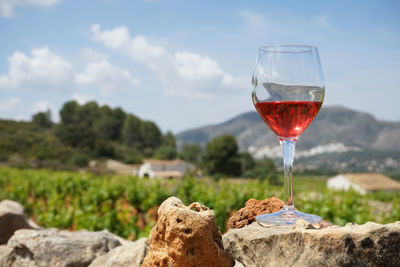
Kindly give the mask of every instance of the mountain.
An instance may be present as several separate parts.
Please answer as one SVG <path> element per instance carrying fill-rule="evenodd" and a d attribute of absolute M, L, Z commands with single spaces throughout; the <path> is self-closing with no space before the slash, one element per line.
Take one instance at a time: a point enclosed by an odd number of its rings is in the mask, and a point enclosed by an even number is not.
<path fill-rule="evenodd" d="M 312 123 L 299 139 L 297 148 L 301 150 L 331 143 L 341 143 L 349 147 L 372 148 L 380 150 L 387 150 L 400 149 L 400 122 L 389 122 L 377 120 L 370 114 L 353 110 L 339 106 L 330 106 L 322 109 Z M 276 137 L 273 132 L 269 130 L 256 112 L 247 112 L 220 124 L 212 125 L 189 130 L 180 133 L 176 136 L 179 143 L 198 143 L 203 145 L 211 139 L 222 134 L 230 134 L 235 136 L 242 150 L 246 150 L 251 146 L 262 146 L 276 142 Z"/>
<path fill-rule="evenodd" d="M 387 151 L 390 159 L 394 157 L 399 164 L 396 168 L 400 168 L 400 156 L 396 158 L 400 151 L 400 122 L 391 122 L 378 120 L 370 114 L 353 110 L 339 106 L 329 106 L 322 109 L 312 123 L 301 136 L 298 141 L 296 149 L 296 154 L 297 158 L 303 157 L 308 158 L 323 154 L 332 153 L 338 156 L 333 157 L 329 157 L 330 162 L 343 153 L 352 154 L 366 152 L 373 155 L 376 150 L 376 156 L 382 157 Z M 274 157 L 280 157 L 280 149 L 275 135 L 264 123 L 255 111 L 245 113 L 240 115 L 220 124 L 206 126 L 181 132 L 176 137 L 179 144 L 184 143 L 197 143 L 204 145 L 211 139 L 222 134 L 231 134 L 236 138 L 241 150 L 250 152 L 257 158 L 261 158 L 265 156 Z"/>

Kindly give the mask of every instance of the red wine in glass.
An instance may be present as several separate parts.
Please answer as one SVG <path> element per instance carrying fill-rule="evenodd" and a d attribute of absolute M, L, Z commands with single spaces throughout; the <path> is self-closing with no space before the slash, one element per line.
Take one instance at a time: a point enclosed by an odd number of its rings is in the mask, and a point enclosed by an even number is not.
<path fill-rule="evenodd" d="M 312 223 L 317 223 L 323 219 L 319 216 L 300 212 L 294 207 L 293 192 L 293 183 L 292 168 L 294 160 L 295 146 L 298 138 L 312 122 L 320 109 L 324 99 L 325 91 L 323 76 L 317 48 L 313 46 L 301 45 L 277 45 L 273 46 L 260 47 L 252 80 L 253 88 L 252 99 L 256 109 L 262 119 L 277 136 L 282 148 L 284 175 L 284 207 L 280 212 L 260 215 L 256 217 L 258 222 L 275 225 L 285 225 L 292 224 L 297 220 L 302 219 Z"/>
<path fill-rule="evenodd" d="M 274 101 L 272 102 L 260 102 L 255 104 L 256 109 L 262 119 L 278 137 L 291 138 L 296 138 L 308 127 L 317 114 L 323 102 L 311 101 Z"/>

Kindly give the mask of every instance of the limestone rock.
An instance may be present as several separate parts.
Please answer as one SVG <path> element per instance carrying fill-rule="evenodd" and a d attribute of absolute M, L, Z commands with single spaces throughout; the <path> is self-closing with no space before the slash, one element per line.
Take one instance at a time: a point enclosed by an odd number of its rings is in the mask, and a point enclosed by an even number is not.
<path fill-rule="evenodd" d="M 400 266 L 400 222 L 384 225 L 373 223 L 367 223 L 363 225 L 348 224 L 344 227 L 334 226 L 321 229 L 307 229 L 308 225 L 299 223 L 294 226 L 278 226 L 264 227 L 256 222 L 240 229 L 231 229 L 223 237 L 223 244 L 226 251 L 236 260 L 248 267 L 255 266 L 299 266 L 303 267 L 310 266 Z"/>
<path fill-rule="evenodd" d="M 19 203 L 14 201 L 8 200 L 4 200 L 0 202 L 0 244 L 6 244 L 9 238 L 13 235 L 16 230 L 23 229 L 38 229 L 39 227 L 33 222 L 26 218 L 23 206 Z"/>
<path fill-rule="evenodd" d="M 120 245 L 120 241 L 107 231 L 95 232 L 89 232 L 85 230 L 75 232 L 71 232 L 63 230 L 52 229 L 34 230 L 27 230 L 23 229 L 15 232 L 8 242 L 5 258 L 2 259 L 5 267 L 18 266 L 36 267 L 37 266 L 65 267 L 69 266 L 80 267 L 86 267 L 96 258 L 107 253 L 112 249 Z"/>
<path fill-rule="evenodd" d="M 227 230 L 234 228 L 240 228 L 252 223 L 256 220 L 257 215 L 265 214 L 279 211 L 283 207 L 284 203 L 279 199 L 275 197 L 271 197 L 264 200 L 249 199 L 245 204 L 245 207 L 242 208 L 229 218 L 226 225 Z"/>
<path fill-rule="evenodd" d="M 0 245 L 0 266 L 5 266 L 6 263 L 5 262 L 7 255 L 11 253 L 12 249 L 7 247 L 6 245 Z"/>
<path fill-rule="evenodd" d="M 108 253 L 96 259 L 91 263 L 89 267 L 127 267 L 125 266 L 134 267 L 140 267 L 147 253 L 148 249 L 148 238 L 142 238 L 134 242 L 125 243 L 120 246 L 113 249 Z"/>
<path fill-rule="evenodd" d="M 162 203 L 158 210 L 158 219 L 157 223 L 150 233 L 149 240 L 150 249 L 143 262 L 143 267 L 157 266 L 161 267 L 168 266 L 182 267 L 201 266 L 205 267 L 210 266 L 222 267 L 234 265 L 234 261 L 223 249 L 221 240 L 221 236 L 216 226 L 214 212 L 203 205 L 198 203 L 194 203 L 187 207 L 177 198 L 171 197 Z"/>

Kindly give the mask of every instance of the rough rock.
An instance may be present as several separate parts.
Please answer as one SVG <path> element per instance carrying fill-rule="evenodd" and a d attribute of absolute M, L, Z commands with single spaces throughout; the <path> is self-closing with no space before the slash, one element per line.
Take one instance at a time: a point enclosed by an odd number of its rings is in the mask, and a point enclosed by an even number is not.
<path fill-rule="evenodd" d="M 113 249 L 108 253 L 96 259 L 91 263 L 89 267 L 127 267 L 125 266 L 134 267 L 140 267 L 148 251 L 148 238 L 142 238 L 134 242 L 126 243 L 120 246 Z"/>
<path fill-rule="evenodd" d="M 256 222 L 240 229 L 230 229 L 223 237 L 223 244 L 226 251 L 236 260 L 248 267 L 253 266 L 375 266 L 400 266 L 400 221 L 390 224 L 383 225 L 369 222 L 363 225 L 348 224 L 344 227 L 334 226 L 321 229 L 307 229 L 307 224 L 300 223 L 293 226 L 279 226 L 265 227 Z"/>
<path fill-rule="evenodd" d="M 54 229 L 32 230 L 21 229 L 15 232 L 8 242 L 7 247 L 0 262 L 3 261 L 3 267 L 19 266 L 36 267 L 36 266 L 67 267 L 84 267 L 89 265 L 96 258 L 107 253 L 112 249 L 120 245 L 118 239 L 107 231 L 95 232 L 89 232 L 85 230 L 74 232 Z"/>
<path fill-rule="evenodd" d="M 183 204 L 178 198 L 171 197 L 162 203 L 158 210 L 158 220 L 155 226 L 150 233 L 149 240 L 150 249 L 143 262 L 143 267 L 157 266 L 161 267 L 168 266 L 173 266 L 178 267 L 183 266 L 187 267 L 196 266 L 215 266 L 222 267 L 234 265 L 234 261 L 223 249 L 221 239 L 221 235 L 216 226 L 214 212 L 203 205 L 197 203 L 193 203 L 188 207 Z"/>
<path fill-rule="evenodd" d="M 252 223 L 256 220 L 256 216 L 258 215 L 276 212 L 282 209 L 284 202 L 279 199 L 275 197 L 271 197 L 264 200 L 249 199 L 245 204 L 245 207 L 242 208 L 229 218 L 226 225 L 227 230 L 234 228 L 241 228 L 247 225 Z"/>
<path fill-rule="evenodd" d="M 8 200 L 4 200 L 0 202 L 0 244 L 6 244 L 9 238 L 13 235 L 16 230 L 23 229 L 38 229 L 39 227 L 33 222 L 26 218 L 23 206 L 19 203 L 14 201 Z"/>
<path fill-rule="evenodd" d="M 7 255 L 11 253 L 12 249 L 7 247 L 6 245 L 0 245 L 0 266 L 5 266 L 5 260 L 7 256 Z"/>

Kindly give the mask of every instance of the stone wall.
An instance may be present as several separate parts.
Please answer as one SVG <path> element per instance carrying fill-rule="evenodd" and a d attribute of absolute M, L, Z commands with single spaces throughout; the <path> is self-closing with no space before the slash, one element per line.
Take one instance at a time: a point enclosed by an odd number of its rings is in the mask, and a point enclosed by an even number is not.
<path fill-rule="evenodd" d="M 372 223 L 362 225 L 348 224 L 344 227 L 334 226 L 326 224 L 318 228 L 304 221 L 298 221 L 292 226 L 264 226 L 253 220 L 253 212 L 244 210 L 232 221 L 231 229 L 223 235 L 219 233 L 215 223 L 214 212 L 198 202 L 187 207 L 178 199 L 173 197 L 166 200 L 159 208 L 157 225 L 152 229 L 149 239 L 143 238 L 134 242 L 128 241 L 107 231 L 91 232 L 85 230 L 73 232 L 55 229 L 41 229 L 25 218 L 22 206 L 17 203 L 5 201 L 0 202 L 0 225 L 7 226 L 0 229 L 0 240 L 4 241 L 0 248 L 0 267 L 40 267 L 45 266 L 76 267 L 169 266 L 181 267 L 200 266 L 222 267 L 227 266 L 358 266 L 400 266 L 400 222 L 383 225 Z M 258 202 L 250 201 L 247 208 L 261 209 L 253 205 L 262 205 L 264 212 L 270 212 L 280 205 L 279 199 Z M 272 207 L 266 207 L 266 203 L 271 203 Z M 17 213 L 21 218 L 14 220 Z M 27 223 L 17 223 L 25 220 Z"/>

